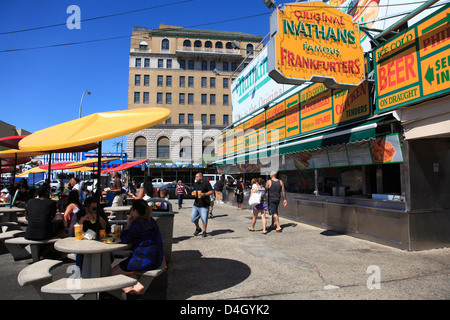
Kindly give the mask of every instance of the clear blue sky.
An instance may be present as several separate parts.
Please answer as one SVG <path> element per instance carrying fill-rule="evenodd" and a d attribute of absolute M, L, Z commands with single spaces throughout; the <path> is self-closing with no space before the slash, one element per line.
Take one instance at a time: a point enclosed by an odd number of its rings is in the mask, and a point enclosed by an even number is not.
<path fill-rule="evenodd" d="M 133 26 L 141 26 L 151 29 L 158 28 L 160 23 L 191 28 L 243 32 L 261 36 L 265 36 L 269 31 L 269 13 L 274 9 L 268 9 L 263 0 L 195 0 L 189 1 L 177 0 L 159 1 L 137 0 L 111 0 L 107 1 L 91 0 L 1 0 L 0 8 L 0 120 L 32 132 L 57 124 L 78 118 L 80 99 L 85 90 L 93 91 L 91 96 L 85 95 L 82 107 L 82 117 L 92 113 L 127 109 L 129 48 Z M 68 29 L 65 22 L 73 14 L 65 12 L 70 5 L 76 5 L 80 8 L 82 20 L 153 7 L 157 8 L 88 21 L 81 21 L 81 29 Z M 112 40 L 38 49 L 4 52 L 5 50 L 30 48 L 101 39 L 121 36 L 125 37 Z M 103 151 L 115 152 L 112 141 L 121 141 L 121 137 L 104 142 Z M 11 32 L 26 29 L 31 29 L 58 24 L 64 25 L 22 32 Z M 252 16 L 259 15 L 255 17 L 225 22 L 220 21 Z M 277 5 L 283 3 L 290 3 L 296 1 L 277 1 Z"/>

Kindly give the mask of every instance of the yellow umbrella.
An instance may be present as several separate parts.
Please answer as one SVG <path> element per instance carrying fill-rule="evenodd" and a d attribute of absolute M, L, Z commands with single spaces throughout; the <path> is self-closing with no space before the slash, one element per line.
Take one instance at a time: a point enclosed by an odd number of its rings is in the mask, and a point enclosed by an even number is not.
<path fill-rule="evenodd" d="M 148 128 L 152 126 L 160 123 L 170 117 L 170 110 L 166 108 L 150 107 L 152 108 L 139 108 L 117 111 L 98 113 L 90 115 L 50 127 L 33 133 L 19 141 L 19 149 L 30 152 L 48 150 L 62 149 L 91 143 L 98 142 L 98 177 L 100 180 L 101 168 L 101 155 L 102 141 L 110 139 Z M 100 197 L 97 197 L 98 207 L 100 202 Z M 99 185 L 98 192 L 101 189 Z"/>
<path fill-rule="evenodd" d="M 38 167 L 35 167 L 31 169 L 21 173 L 17 175 L 16 176 L 16 177 L 20 177 L 31 173 L 35 173 L 46 172 L 48 171 L 46 169 L 42 169 Z"/>
<path fill-rule="evenodd" d="M 33 133 L 22 139 L 19 143 L 19 149 L 32 152 L 36 151 L 62 149 L 110 139 L 147 128 L 160 123 L 170 117 L 170 110 L 166 108 L 158 108 L 139 108 L 120 111 L 97 113 L 53 126 Z"/>
<path fill-rule="evenodd" d="M 97 167 L 91 167 L 83 166 L 85 167 L 80 167 L 71 169 L 67 169 L 67 170 L 72 172 L 79 171 L 92 171 L 97 170 Z"/>
<path fill-rule="evenodd" d="M 85 165 L 86 164 L 98 163 L 98 159 L 92 158 L 90 159 L 89 159 L 77 162 L 72 163 L 67 165 L 68 167 L 73 166 Z M 102 162 L 106 162 L 111 161 L 118 160 L 121 158 L 103 158 L 99 160 Z"/>

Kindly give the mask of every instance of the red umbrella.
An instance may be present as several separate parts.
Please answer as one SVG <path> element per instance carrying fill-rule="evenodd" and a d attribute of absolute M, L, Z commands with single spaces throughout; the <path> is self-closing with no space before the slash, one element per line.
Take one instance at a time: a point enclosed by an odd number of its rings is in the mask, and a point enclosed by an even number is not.
<path fill-rule="evenodd" d="M 121 171 L 124 170 L 134 167 L 147 161 L 149 159 L 140 159 L 142 160 L 137 160 L 132 162 L 128 162 L 123 164 L 119 166 L 118 167 L 105 169 L 101 171 L 102 173 L 109 172 Z"/>
<path fill-rule="evenodd" d="M 11 157 L 9 158 L 1 158 L 0 160 L 1 166 L 11 166 L 15 167 L 17 165 L 26 163 L 30 161 L 32 159 L 29 157 L 19 157 L 18 156 L 17 161 L 15 157 Z"/>
<path fill-rule="evenodd" d="M 18 149 L 18 145 L 20 140 L 27 136 L 28 135 L 22 135 L 18 136 L 12 136 L 4 137 L 0 138 L 0 146 L 2 146 L 11 149 Z"/>

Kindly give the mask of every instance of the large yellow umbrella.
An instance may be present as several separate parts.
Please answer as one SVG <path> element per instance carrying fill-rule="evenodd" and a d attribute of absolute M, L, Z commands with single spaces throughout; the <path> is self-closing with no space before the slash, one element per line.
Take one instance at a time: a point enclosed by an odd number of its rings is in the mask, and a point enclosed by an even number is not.
<path fill-rule="evenodd" d="M 92 158 L 90 159 L 89 159 L 77 162 L 72 163 L 67 165 L 69 167 L 73 166 L 77 166 L 81 165 L 83 166 L 87 164 L 89 164 L 98 163 L 98 159 Z M 102 162 L 107 162 L 121 159 L 119 158 L 103 158 L 99 160 Z"/>
<path fill-rule="evenodd" d="M 46 172 L 49 170 L 43 169 L 38 167 L 40 166 L 36 167 L 35 167 L 31 169 L 21 173 L 17 175 L 16 176 L 16 177 L 20 177 L 31 173 L 37 173 Z"/>
<path fill-rule="evenodd" d="M 160 123 L 170 117 L 170 110 L 165 108 L 150 107 L 152 108 L 139 108 L 117 111 L 97 113 L 53 126 L 33 133 L 22 139 L 19 143 L 19 149 L 30 152 L 68 148 L 91 143 L 98 142 L 99 146 L 98 151 L 98 176 L 100 179 L 101 169 L 101 155 L 102 141 L 124 135 L 144 129 Z M 100 197 L 97 197 L 97 204 L 99 208 Z M 99 191 L 101 189 L 99 184 Z"/>

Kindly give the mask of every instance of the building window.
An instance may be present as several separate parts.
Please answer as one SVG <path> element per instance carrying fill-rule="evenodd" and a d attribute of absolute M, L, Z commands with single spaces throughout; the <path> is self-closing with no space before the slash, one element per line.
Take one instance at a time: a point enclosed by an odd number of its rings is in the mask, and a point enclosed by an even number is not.
<path fill-rule="evenodd" d="M 231 65 L 231 71 L 236 71 L 237 67 L 237 63 L 236 62 L 232 62 Z"/>
<path fill-rule="evenodd" d="M 150 59 L 146 58 L 145 60 L 144 58 L 144 66 L 145 68 L 149 68 L 150 66 Z"/>
<path fill-rule="evenodd" d="M 140 103 L 140 92 L 135 92 L 134 95 L 134 103 Z"/>
<path fill-rule="evenodd" d="M 179 104 L 185 104 L 185 93 L 180 93 L 179 96 Z"/>
<path fill-rule="evenodd" d="M 192 158 L 192 142 L 190 138 L 185 137 L 180 140 L 180 156 L 181 158 L 190 159 Z"/>
<path fill-rule="evenodd" d="M 144 75 L 144 86 L 149 86 L 149 75 Z"/>
<path fill-rule="evenodd" d="M 179 124 L 184 124 L 185 122 L 185 114 L 179 114 Z"/>
<path fill-rule="evenodd" d="M 158 59 L 158 68 L 163 68 L 163 61 L 165 60 L 161 59 Z"/>
<path fill-rule="evenodd" d="M 188 114 L 188 124 L 193 124 L 194 122 L 194 115 L 192 114 Z"/>
<path fill-rule="evenodd" d="M 163 77 L 162 75 L 158 75 L 157 78 L 157 86 L 162 87 L 163 85 Z"/>
<path fill-rule="evenodd" d="M 210 114 L 210 125 L 215 125 L 216 123 L 216 121 L 215 114 Z"/>
<path fill-rule="evenodd" d="M 215 46 L 216 52 L 222 52 L 223 50 L 223 43 L 219 41 L 215 43 Z"/>
<path fill-rule="evenodd" d="M 206 71 L 207 69 L 207 61 L 202 61 L 201 64 L 201 69 L 202 71 Z"/>
<path fill-rule="evenodd" d="M 207 79 L 206 77 L 202 77 L 201 80 L 201 87 L 203 88 L 207 88 Z"/>
<path fill-rule="evenodd" d="M 181 69 L 185 70 L 186 68 L 186 61 L 184 60 L 180 60 L 179 64 L 180 62 L 180 69 Z"/>
<path fill-rule="evenodd" d="M 165 124 L 171 124 L 171 117 L 167 119 L 166 118 Z"/>
<path fill-rule="evenodd" d="M 228 106 L 229 104 L 229 96 L 228 94 L 224 94 L 223 97 L 223 104 L 224 106 Z"/>
<path fill-rule="evenodd" d="M 227 78 L 223 78 L 223 88 L 225 89 L 229 88 L 229 79 Z"/>
<path fill-rule="evenodd" d="M 149 92 L 144 92 L 143 95 L 143 103 L 149 103 Z"/>
<path fill-rule="evenodd" d="M 147 50 L 148 48 L 148 43 L 144 41 L 142 41 L 139 46 L 139 49 L 142 50 Z"/>
<path fill-rule="evenodd" d="M 166 104 L 171 104 L 172 102 L 172 93 L 166 93 Z"/>
<path fill-rule="evenodd" d="M 162 104 L 163 102 L 163 94 L 160 92 L 158 92 L 157 95 L 157 104 Z"/>
<path fill-rule="evenodd" d="M 216 65 L 215 61 L 210 61 L 210 70 L 214 70 L 216 67 Z"/>
<path fill-rule="evenodd" d="M 206 51 L 211 52 L 212 50 L 212 42 L 208 40 L 208 41 L 205 42 L 205 45 Z"/>
<path fill-rule="evenodd" d="M 141 58 L 136 58 L 135 63 L 135 67 L 141 67 Z"/>
<path fill-rule="evenodd" d="M 229 62 L 223 62 L 223 71 L 229 71 Z"/>
<path fill-rule="evenodd" d="M 188 60 L 188 69 L 190 70 L 194 70 L 195 67 L 194 60 Z"/>
<path fill-rule="evenodd" d="M 194 104 L 194 94 L 190 93 L 188 95 L 188 104 L 192 104 L 190 105 Z"/>
<path fill-rule="evenodd" d="M 191 48 L 191 41 L 189 40 L 184 40 L 183 45 L 183 49 L 185 50 L 189 50 L 190 52 Z"/>
<path fill-rule="evenodd" d="M 170 48 L 170 43 L 168 39 L 163 39 L 161 42 L 161 50 L 169 50 Z"/>
<path fill-rule="evenodd" d="M 201 114 L 201 122 L 203 125 L 207 124 L 207 115 L 205 114 Z"/>
<path fill-rule="evenodd" d="M 215 153 L 215 148 L 214 139 L 210 138 L 205 138 L 202 145 L 202 154 L 207 157 L 204 157 L 208 160 L 214 159 Z"/>
<path fill-rule="evenodd" d="M 194 77 L 190 76 L 188 78 L 188 87 L 194 87 Z"/>
<path fill-rule="evenodd" d="M 179 81 L 179 86 L 181 87 L 185 87 L 185 76 L 180 76 Z"/>
<path fill-rule="evenodd" d="M 166 67 L 167 69 L 171 69 L 172 67 L 172 59 L 167 59 L 166 62 Z"/>
<path fill-rule="evenodd" d="M 172 76 L 166 76 L 166 85 L 167 87 L 171 87 L 172 85 Z"/>
<path fill-rule="evenodd" d="M 207 94 L 202 94 L 201 97 L 201 103 L 202 105 L 206 105 L 207 103 Z"/>
<path fill-rule="evenodd" d="M 215 94 L 210 94 L 210 105 L 215 105 L 216 103 L 216 98 Z"/>
<path fill-rule="evenodd" d="M 215 82 L 216 78 L 215 77 L 211 77 L 210 80 L 210 88 L 215 88 Z"/>
<path fill-rule="evenodd" d="M 229 125 L 229 115 L 223 115 L 223 125 Z"/>
<path fill-rule="evenodd" d="M 202 42 L 200 40 L 196 40 L 194 43 L 194 51 L 200 51 L 202 46 Z"/>
<path fill-rule="evenodd" d="M 170 158 L 170 140 L 166 137 L 162 137 L 158 139 L 157 144 L 157 158 L 162 158 L 166 159 Z"/>
<path fill-rule="evenodd" d="M 140 85 L 141 76 L 139 75 L 135 75 L 135 85 L 138 86 Z"/>
<path fill-rule="evenodd" d="M 254 52 L 254 46 L 251 44 L 247 44 L 246 49 L 246 54 L 249 56 L 253 56 Z"/>
<path fill-rule="evenodd" d="M 147 142 L 146 138 L 142 137 L 139 137 L 135 139 L 134 144 L 134 158 L 146 158 L 147 154 L 146 150 L 147 148 Z"/>

